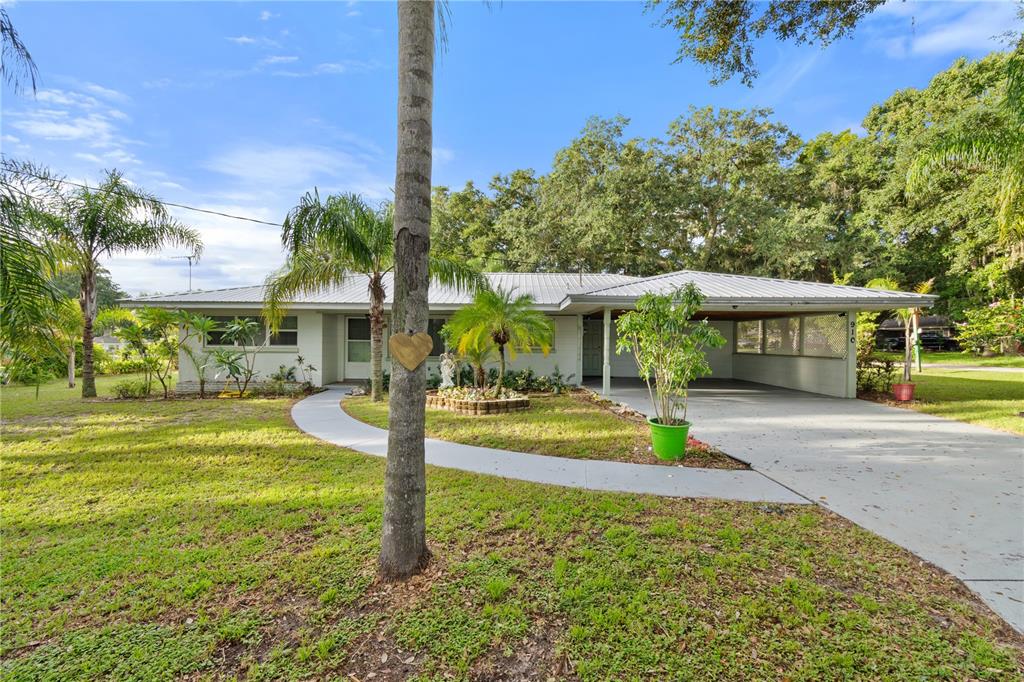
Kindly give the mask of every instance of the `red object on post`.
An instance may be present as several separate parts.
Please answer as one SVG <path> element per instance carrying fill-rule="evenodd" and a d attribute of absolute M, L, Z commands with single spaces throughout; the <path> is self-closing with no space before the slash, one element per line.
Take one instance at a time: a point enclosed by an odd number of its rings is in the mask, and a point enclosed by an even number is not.
<path fill-rule="evenodd" d="M 915 383 L 899 383 L 892 386 L 895 401 L 904 402 L 913 400 Z"/>

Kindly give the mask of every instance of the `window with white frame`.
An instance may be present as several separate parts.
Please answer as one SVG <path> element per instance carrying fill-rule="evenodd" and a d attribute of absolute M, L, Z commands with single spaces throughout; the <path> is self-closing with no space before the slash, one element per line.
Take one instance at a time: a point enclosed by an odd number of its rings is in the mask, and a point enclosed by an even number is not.
<path fill-rule="evenodd" d="M 253 336 L 253 346 L 262 346 L 266 339 L 266 328 L 262 318 L 255 316 L 213 316 L 212 318 L 219 329 L 210 333 L 206 345 L 211 346 L 236 346 L 240 344 L 226 342 L 223 337 L 227 327 L 234 319 L 249 319 L 257 322 L 258 327 Z M 297 316 L 286 316 L 282 318 L 279 331 L 271 336 L 268 345 L 272 346 L 284 346 L 293 347 L 298 345 L 298 329 Z"/>
<path fill-rule="evenodd" d="M 347 361 L 352 362 L 370 362 L 371 358 L 370 343 L 370 323 L 368 317 L 348 317 L 347 322 L 347 332 L 346 336 L 347 350 Z"/>

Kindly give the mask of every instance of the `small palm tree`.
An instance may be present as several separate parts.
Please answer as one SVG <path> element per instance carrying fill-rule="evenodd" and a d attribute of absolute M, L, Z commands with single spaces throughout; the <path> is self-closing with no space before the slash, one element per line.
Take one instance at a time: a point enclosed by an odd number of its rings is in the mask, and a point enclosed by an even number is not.
<path fill-rule="evenodd" d="M 996 195 L 996 219 L 1001 241 L 1009 248 L 1013 258 L 1024 258 L 1024 36 L 1022 36 L 1007 61 L 1007 88 L 1003 103 L 1004 115 L 995 129 L 971 130 L 945 138 L 918 156 L 908 171 L 907 186 L 910 192 L 918 191 L 931 183 L 936 170 L 963 167 L 987 169 L 999 174 L 999 188 Z"/>
<path fill-rule="evenodd" d="M 118 170 L 107 171 L 102 183 L 96 188 L 84 187 L 63 198 L 60 209 L 43 217 L 49 236 L 63 247 L 71 266 L 81 277 L 80 301 L 83 315 L 83 352 L 82 397 L 96 397 L 93 361 L 94 324 L 97 312 L 96 279 L 101 257 L 136 251 L 152 252 L 168 246 L 186 247 L 197 258 L 203 247 L 198 232 L 179 223 L 169 216 L 163 204 L 153 196 L 127 182 Z"/>
<path fill-rule="evenodd" d="M 538 346 L 545 355 L 550 351 L 554 336 L 554 326 L 548 317 L 534 308 L 534 299 L 528 294 L 514 296 L 514 289 L 498 288 L 494 290 L 482 290 L 477 293 L 472 304 L 457 311 L 448 322 L 452 337 L 458 339 L 458 351 L 465 356 L 472 348 L 479 348 L 488 341 L 493 343 L 498 352 L 499 372 L 496 387 L 501 393 L 506 366 L 505 349 L 509 351 L 510 358 L 514 360 L 517 351 L 529 352 Z"/>
<path fill-rule="evenodd" d="M 288 301 L 298 294 L 316 292 L 342 283 L 353 274 L 367 275 L 370 302 L 369 313 L 371 332 L 371 394 L 373 400 L 382 401 L 384 304 L 386 296 L 384 276 L 394 268 L 393 209 L 389 203 L 375 210 L 356 194 L 330 195 L 323 200 L 316 191 L 305 195 L 285 219 L 282 232 L 282 241 L 289 253 L 287 263 L 266 281 L 264 316 L 272 330 L 276 330 L 285 312 Z M 431 255 L 429 262 L 430 276 L 435 282 L 465 290 L 473 290 L 486 285 L 486 281 L 478 271 L 452 258 Z"/>
<path fill-rule="evenodd" d="M 911 379 L 912 349 L 912 325 L 915 318 L 921 312 L 920 308 L 896 309 L 895 314 L 904 324 L 905 337 L 903 383 L 909 383 Z M 881 289 L 891 291 L 900 291 L 898 282 L 890 278 L 875 278 L 867 283 L 867 288 Z M 929 294 L 932 290 L 935 279 L 930 279 L 916 285 L 913 289 L 916 294 Z"/>

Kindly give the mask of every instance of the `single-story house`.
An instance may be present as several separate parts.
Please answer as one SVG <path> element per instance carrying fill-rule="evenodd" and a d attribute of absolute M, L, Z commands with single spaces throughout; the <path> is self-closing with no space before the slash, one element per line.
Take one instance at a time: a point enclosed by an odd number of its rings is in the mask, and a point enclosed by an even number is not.
<path fill-rule="evenodd" d="M 727 338 L 725 347 L 708 351 L 713 378 L 738 379 L 840 397 L 856 397 L 855 323 L 857 311 L 931 306 L 935 296 L 837 285 L 695 271 L 681 271 L 644 278 L 615 274 L 542 273 L 486 273 L 492 285 L 532 295 L 538 309 L 552 317 L 556 338 L 549 354 L 519 354 L 510 369 L 530 367 L 539 374 L 550 374 L 556 367 L 576 384 L 588 378 L 601 378 L 604 391 L 609 392 L 613 378 L 637 378 L 637 368 L 632 356 L 615 354 L 616 319 L 647 292 L 667 293 L 692 281 L 706 297 L 701 313 Z M 281 329 L 261 353 L 255 369 L 265 378 L 281 365 L 293 366 L 298 354 L 317 368 L 312 381 L 318 385 L 369 377 L 370 363 L 367 277 L 355 274 L 340 286 L 299 297 L 290 304 Z M 127 304 L 183 309 L 226 321 L 237 316 L 259 316 L 263 301 L 262 285 L 135 298 Z M 431 285 L 429 331 L 436 343 L 427 367 L 434 372 L 443 346 L 438 331 L 453 312 L 471 301 L 471 294 Z M 186 391 L 194 387 L 197 378 L 190 363 L 181 358 L 179 388 Z M 389 310 L 392 283 L 386 280 Z M 215 347 L 220 338 L 214 336 L 207 345 Z"/>

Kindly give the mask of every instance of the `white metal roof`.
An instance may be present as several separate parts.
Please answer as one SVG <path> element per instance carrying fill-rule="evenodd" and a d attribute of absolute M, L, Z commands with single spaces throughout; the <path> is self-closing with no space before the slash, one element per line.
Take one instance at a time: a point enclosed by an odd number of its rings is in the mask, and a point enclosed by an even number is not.
<path fill-rule="evenodd" d="M 512 288 L 519 294 L 531 294 L 539 307 L 558 307 L 568 295 L 593 289 L 625 284 L 640 279 L 632 276 L 613 274 L 545 273 L 502 273 L 485 273 L 492 287 Z M 264 286 L 251 286 L 134 298 L 132 302 L 152 304 L 262 304 Z M 330 305 L 368 305 L 368 276 L 354 273 L 342 285 L 299 296 L 291 303 L 299 305 L 321 304 Z M 472 299 L 472 294 L 437 285 L 430 285 L 429 304 L 440 306 L 456 306 L 468 304 Z M 389 299 L 393 290 L 393 273 L 386 273 L 384 279 L 385 289 Z"/>
<path fill-rule="evenodd" d="M 881 290 L 832 284 L 694 271 L 681 271 L 645 278 L 614 274 L 542 273 L 484 273 L 493 287 L 501 287 L 532 295 L 540 309 L 586 312 L 602 305 L 629 306 L 645 293 L 666 293 L 690 283 L 696 284 L 706 298 L 705 309 L 787 310 L 797 307 L 828 309 L 882 309 L 931 306 L 937 297 L 906 292 Z M 202 307 L 226 306 L 255 307 L 263 303 L 263 285 L 134 298 L 128 302 L 160 306 L 181 306 L 191 304 Z M 368 305 L 368 277 L 354 274 L 340 286 L 298 296 L 290 305 L 305 308 L 362 308 Z M 446 287 L 432 285 L 429 294 L 430 305 L 443 309 L 461 306 L 471 301 L 473 295 Z M 389 272 L 385 277 L 388 305 L 391 297 L 393 278 Z"/>
<path fill-rule="evenodd" d="M 918 294 L 911 292 L 893 291 L 824 283 L 708 272 L 684 270 L 641 279 L 627 283 L 592 289 L 580 295 L 568 294 L 572 300 L 580 300 L 609 302 L 634 300 L 646 293 L 667 293 L 691 283 L 695 284 L 704 296 L 706 305 L 726 304 L 787 303 L 826 303 L 833 304 L 856 303 L 886 305 L 893 307 L 929 306 L 937 297 Z"/>

